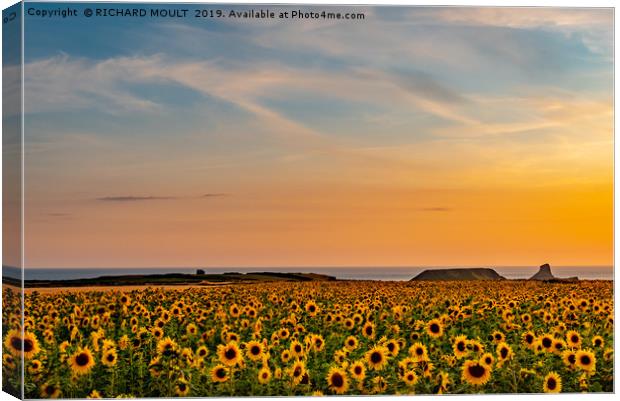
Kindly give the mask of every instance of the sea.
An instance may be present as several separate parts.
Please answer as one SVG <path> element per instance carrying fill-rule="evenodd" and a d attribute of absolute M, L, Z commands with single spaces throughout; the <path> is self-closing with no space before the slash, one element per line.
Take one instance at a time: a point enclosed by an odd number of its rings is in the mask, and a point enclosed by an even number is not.
<path fill-rule="evenodd" d="M 432 268 L 486 267 L 488 266 L 436 266 L 414 267 L 387 267 L 381 266 L 367 267 L 270 267 L 199 267 L 113 268 L 27 268 L 25 274 L 25 280 L 62 280 L 138 274 L 155 274 L 178 273 L 195 274 L 197 269 L 202 269 L 208 274 L 218 274 L 230 272 L 248 273 L 255 272 L 319 273 L 336 277 L 337 279 L 352 280 L 408 281 L 424 270 Z M 593 280 L 614 280 L 614 266 L 552 266 L 552 273 L 557 277 L 571 277 L 576 276 L 580 279 Z M 503 266 L 501 267 L 490 267 L 507 279 L 526 279 L 538 272 L 538 266 Z M 3 276 L 20 278 L 20 270 L 13 267 L 3 266 Z"/>

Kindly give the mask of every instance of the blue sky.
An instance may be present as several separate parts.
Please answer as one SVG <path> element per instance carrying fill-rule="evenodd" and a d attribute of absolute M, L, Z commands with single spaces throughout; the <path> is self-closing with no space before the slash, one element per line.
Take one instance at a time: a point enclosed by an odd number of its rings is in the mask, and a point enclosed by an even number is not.
<path fill-rule="evenodd" d="M 203 193 L 244 194 L 229 197 L 224 206 L 212 201 L 204 213 L 249 213 L 250 209 L 270 211 L 282 202 L 278 196 L 343 190 L 341 206 L 346 209 L 352 198 L 387 190 L 401 194 L 429 190 L 491 191 L 491 196 L 502 193 L 503 188 L 571 188 L 611 184 L 612 138 L 613 15 L 611 9 L 355 7 L 346 10 L 366 13 L 364 21 L 266 21 L 262 20 L 102 18 L 47 19 L 25 16 L 26 132 L 29 200 L 37 264 L 86 265 L 89 258 L 66 260 L 60 243 L 44 239 L 48 230 L 61 224 L 68 233 L 65 242 L 82 236 L 110 209 L 97 199 L 128 195 L 147 202 L 154 197 L 187 199 Z M 450 209 L 451 196 L 422 205 L 425 195 L 419 193 L 417 210 Z M 96 260 L 107 251 L 92 244 L 87 247 Z M 57 9 L 59 4 L 27 3 L 26 7 Z M 191 227 L 211 239 L 204 221 Z M 259 223 L 245 228 L 259 232 L 266 228 Z M 169 229 L 182 217 L 170 214 Z M 224 256 L 214 259 L 221 264 L 234 263 Z M 168 8 L 197 8 L 191 5 L 160 6 Z M 105 232 L 118 238 L 120 227 Z M 70 4 L 79 10 L 96 5 Z M 272 6 L 275 11 L 300 8 Z M 511 258 L 506 264 L 522 263 Z"/>

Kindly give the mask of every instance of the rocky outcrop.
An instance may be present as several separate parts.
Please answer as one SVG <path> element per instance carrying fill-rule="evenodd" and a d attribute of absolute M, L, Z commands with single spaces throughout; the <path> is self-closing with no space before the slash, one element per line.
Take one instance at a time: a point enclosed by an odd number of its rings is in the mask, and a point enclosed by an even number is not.
<path fill-rule="evenodd" d="M 456 268 L 452 269 L 428 269 L 422 272 L 410 281 L 435 280 L 441 281 L 456 280 L 502 280 L 506 278 L 498 274 L 495 270 L 488 268 Z"/>
<path fill-rule="evenodd" d="M 544 264 L 539 267 L 539 271 L 528 280 L 549 281 L 557 282 L 562 281 L 577 281 L 578 279 L 577 277 L 561 278 L 556 277 L 552 274 L 550 264 Z"/>
<path fill-rule="evenodd" d="M 539 271 L 531 277 L 530 276 L 530 280 L 539 280 L 543 281 L 555 279 L 555 278 L 551 272 L 551 269 L 549 264 L 544 264 L 539 267 Z"/>

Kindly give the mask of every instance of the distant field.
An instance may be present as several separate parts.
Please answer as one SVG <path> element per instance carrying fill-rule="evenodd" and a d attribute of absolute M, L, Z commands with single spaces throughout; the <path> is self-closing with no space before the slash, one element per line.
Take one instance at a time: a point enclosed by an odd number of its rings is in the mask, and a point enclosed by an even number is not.
<path fill-rule="evenodd" d="M 613 283 L 607 281 L 554 284 L 521 281 L 403 282 L 257 281 L 251 285 L 196 286 L 99 288 L 28 290 L 25 297 L 26 318 L 24 351 L 18 348 L 20 332 L 8 330 L 19 322 L 19 298 L 4 286 L 3 307 L 5 389 L 15 388 L 17 377 L 10 375 L 19 368 L 19 355 L 26 358 L 26 398 L 103 396 L 120 397 L 267 395 L 356 394 L 579 392 L 613 392 Z"/>

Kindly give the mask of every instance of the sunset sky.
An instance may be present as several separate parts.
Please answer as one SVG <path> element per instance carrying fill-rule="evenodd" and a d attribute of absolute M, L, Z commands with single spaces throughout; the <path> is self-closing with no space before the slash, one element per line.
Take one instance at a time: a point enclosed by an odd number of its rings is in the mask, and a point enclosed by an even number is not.
<path fill-rule="evenodd" d="M 44 19 L 25 16 L 26 267 L 303 266 L 445 266 L 576 265 L 613 265 L 613 13 L 611 9 L 385 8 L 350 8 L 367 15 L 364 21 L 296 21 L 108 18 Z"/>

